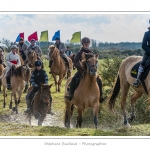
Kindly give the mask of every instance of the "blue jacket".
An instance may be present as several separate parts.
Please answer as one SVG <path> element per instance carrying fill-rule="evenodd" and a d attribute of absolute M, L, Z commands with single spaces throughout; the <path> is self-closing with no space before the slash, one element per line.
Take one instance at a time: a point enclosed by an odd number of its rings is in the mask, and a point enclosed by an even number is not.
<path fill-rule="evenodd" d="M 145 32 L 142 43 L 142 48 L 148 56 L 149 54 L 150 56 L 150 31 L 146 31 L 148 32 Z"/>

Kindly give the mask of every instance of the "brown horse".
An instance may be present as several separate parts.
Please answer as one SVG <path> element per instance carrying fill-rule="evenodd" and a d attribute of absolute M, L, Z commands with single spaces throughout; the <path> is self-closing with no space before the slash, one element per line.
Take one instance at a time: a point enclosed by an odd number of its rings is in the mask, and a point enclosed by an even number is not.
<path fill-rule="evenodd" d="M 0 76 L 1 76 L 4 69 L 3 60 L 3 55 L 4 54 L 0 53 Z M 0 80 L 0 93 L 1 91 L 2 82 L 0 78 Z"/>
<path fill-rule="evenodd" d="M 146 93 L 141 83 L 138 88 L 132 86 L 132 84 L 135 79 L 130 74 L 132 67 L 137 63 L 142 60 L 142 57 L 140 56 L 130 56 L 125 59 L 120 66 L 117 77 L 117 79 L 110 97 L 109 102 L 109 106 L 111 110 L 114 108 L 116 98 L 120 90 L 121 90 L 121 108 L 123 112 L 124 120 L 124 124 L 126 127 L 130 127 L 130 124 L 129 124 L 135 117 L 135 104 L 136 100 L 142 96 L 143 94 L 147 94 Z M 126 100 L 129 89 L 129 88 L 131 85 L 135 92 L 131 97 L 131 114 L 129 118 L 127 118 L 126 111 Z M 150 74 L 149 73 L 145 80 L 145 83 L 148 91 L 148 95 L 150 95 L 150 87 L 149 82 L 150 78 Z"/>
<path fill-rule="evenodd" d="M 39 126 L 42 125 L 43 122 L 46 116 L 46 115 L 50 108 L 51 103 L 50 99 L 51 97 L 51 93 L 50 89 L 53 84 L 49 85 L 42 84 L 40 89 L 35 96 L 33 100 L 33 101 L 30 113 L 28 115 L 29 119 L 29 123 L 31 126 L 31 115 L 34 115 L 35 119 L 38 119 L 38 124 Z M 28 91 L 29 92 L 34 88 L 31 86 Z"/>
<path fill-rule="evenodd" d="M 99 102 L 100 94 L 98 85 L 96 80 L 97 76 L 97 71 L 98 59 L 97 61 L 98 55 L 88 54 L 84 53 L 83 52 L 82 57 L 81 65 L 84 66 L 85 70 L 86 70 L 83 76 L 80 80 L 79 86 L 77 88 L 74 93 L 74 96 L 70 103 L 70 101 L 66 99 L 65 100 L 66 110 L 65 117 L 65 121 L 64 123 L 66 127 L 70 127 L 70 119 L 73 112 L 73 106 L 74 104 L 77 108 L 78 114 L 77 118 L 77 122 L 76 127 L 80 127 L 81 128 L 82 119 L 82 115 L 85 109 L 89 107 L 91 107 L 93 108 L 93 112 L 95 128 L 97 128 L 98 122 L 97 120 L 99 108 Z M 65 96 L 68 96 L 68 91 L 67 89 L 72 77 L 71 77 L 67 80 L 65 92 Z"/>
<path fill-rule="evenodd" d="M 53 61 L 51 68 L 52 75 L 54 79 L 55 82 L 56 92 L 58 91 L 59 93 L 61 89 L 60 86 L 61 88 L 61 83 L 63 79 L 68 71 L 68 69 L 63 59 L 60 55 L 60 51 L 53 45 L 52 44 L 49 48 L 50 52 L 49 53 L 50 60 L 54 60 Z M 68 58 L 71 71 L 72 69 L 72 60 L 69 58 Z M 57 82 L 56 76 L 59 76 L 59 80 Z M 66 76 L 70 77 L 71 75 L 71 73 L 67 73 L 69 74 Z"/>
<path fill-rule="evenodd" d="M 11 98 L 10 102 L 9 109 L 13 109 L 11 110 L 16 111 L 16 115 L 18 112 L 18 108 L 17 108 L 19 103 L 20 103 L 21 96 L 24 88 L 25 86 L 25 82 L 28 82 L 30 78 L 31 74 L 30 68 L 25 65 L 21 65 L 23 66 L 20 66 L 14 69 L 13 73 L 12 71 L 11 81 L 10 79 L 11 83 L 11 90 L 12 88 Z M 3 107 L 4 109 L 6 105 L 5 98 L 7 94 L 6 93 L 6 86 L 7 88 L 6 77 L 5 79 L 4 75 L 6 71 L 6 69 L 4 69 L 3 72 L 2 76 L 0 77 L 2 80 L 3 87 L 3 91 L 4 101 Z M 12 97 L 14 97 L 15 105 L 16 106 L 12 108 Z M 18 100 L 16 94 L 16 93 L 18 93 Z"/>
<path fill-rule="evenodd" d="M 37 55 L 35 51 L 31 50 L 33 51 L 29 51 L 27 55 L 27 60 L 26 58 L 25 64 L 29 66 L 30 68 L 34 68 L 34 65 L 35 61 L 39 60 L 37 59 Z"/>

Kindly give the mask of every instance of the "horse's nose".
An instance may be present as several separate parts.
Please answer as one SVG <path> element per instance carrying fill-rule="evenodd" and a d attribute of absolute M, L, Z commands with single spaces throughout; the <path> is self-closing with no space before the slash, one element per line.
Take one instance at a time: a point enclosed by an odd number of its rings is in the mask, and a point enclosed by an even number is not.
<path fill-rule="evenodd" d="M 91 68 L 91 71 L 90 72 L 92 76 L 95 76 L 96 74 L 96 69 L 95 68 Z"/>

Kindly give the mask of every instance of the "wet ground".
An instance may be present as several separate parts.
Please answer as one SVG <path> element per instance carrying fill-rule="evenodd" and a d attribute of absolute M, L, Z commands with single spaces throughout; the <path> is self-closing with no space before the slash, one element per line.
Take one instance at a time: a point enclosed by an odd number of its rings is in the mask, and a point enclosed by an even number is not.
<path fill-rule="evenodd" d="M 16 113 L 12 111 L 12 112 L 9 113 L 11 114 L 0 115 L 0 122 L 10 123 L 25 124 L 29 124 L 28 118 L 27 117 L 24 113 L 20 112 L 21 113 L 17 114 Z M 46 118 L 45 118 L 43 123 L 42 126 L 55 126 L 64 127 L 64 125 L 62 119 L 60 118 L 61 114 L 62 113 L 55 113 L 55 111 L 53 115 L 49 114 L 47 114 Z M 38 122 L 34 117 L 35 116 L 32 116 L 31 123 L 31 125 L 36 126 L 37 126 Z"/>

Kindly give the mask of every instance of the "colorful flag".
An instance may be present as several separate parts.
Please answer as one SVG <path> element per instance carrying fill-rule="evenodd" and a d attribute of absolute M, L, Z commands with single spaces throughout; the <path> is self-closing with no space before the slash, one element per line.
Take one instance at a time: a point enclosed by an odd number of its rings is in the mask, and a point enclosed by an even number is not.
<path fill-rule="evenodd" d="M 75 32 L 72 36 L 72 38 L 70 42 L 73 43 L 80 43 L 81 41 L 81 32 Z"/>
<path fill-rule="evenodd" d="M 35 32 L 29 36 L 28 37 L 28 41 L 32 41 L 30 40 L 34 39 L 37 41 L 38 41 L 38 38 L 37 31 Z"/>
<path fill-rule="evenodd" d="M 43 41 L 48 41 L 48 30 L 44 31 L 42 31 L 40 36 L 40 40 L 38 41 L 43 42 L 41 41 L 45 42 Z"/>
<path fill-rule="evenodd" d="M 24 31 L 23 33 L 19 33 L 19 35 L 17 37 L 15 42 L 19 42 L 20 38 L 22 37 L 24 40 Z"/>
<path fill-rule="evenodd" d="M 58 32 L 55 32 L 54 36 L 52 37 L 52 41 L 55 41 L 56 38 L 60 38 L 60 30 L 56 31 Z"/>

